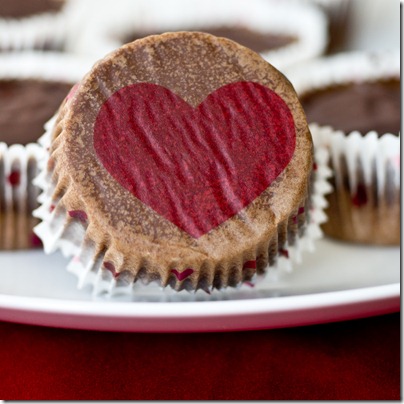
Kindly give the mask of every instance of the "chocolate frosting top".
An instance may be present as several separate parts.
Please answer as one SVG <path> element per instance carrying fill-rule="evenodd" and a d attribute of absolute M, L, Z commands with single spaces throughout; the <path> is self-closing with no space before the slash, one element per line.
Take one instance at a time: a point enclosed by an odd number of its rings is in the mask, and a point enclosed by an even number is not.
<path fill-rule="evenodd" d="M 54 115 L 61 103 L 68 93 L 73 84 L 53 81 L 30 79 L 2 79 L 0 82 L 0 141 L 9 144 L 17 143 L 26 145 L 31 142 L 36 142 L 40 136 L 44 134 L 44 124 Z"/>
<path fill-rule="evenodd" d="M 160 267 L 195 266 L 209 259 L 230 262 L 276 236 L 278 225 L 305 201 L 312 164 L 312 142 L 302 108 L 292 87 L 285 77 L 257 54 L 229 40 L 201 33 L 180 32 L 148 37 L 124 46 L 96 64 L 63 106 L 53 136 L 50 167 L 54 170 L 57 181 L 54 199 L 59 199 L 67 211 L 78 211 L 88 222 L 86 237 L 116 265 L 126 267 L 156 265 Z"/>
<path fill-rule="evenodd" d="M 373 131 L 377 132 L 381 135 L 387 133 L 398 134 L 401 126 L 401 91 L 399 78 L 369 82 L 353 83 L 335 86 L 313 91 L 303 95 L 301 101 L 307 116 L 308 121 L 317 123 L 321 125 L 329 125 L 336 129 L 349 133 L 356 130 L 363 134 Z"/>
<path fill-rule="evenodd" d="M 64 4 L 64 0 L 0 0 L 0 18 L 20 18 L 48 12 L 56 12 L 60 11 Z"/>

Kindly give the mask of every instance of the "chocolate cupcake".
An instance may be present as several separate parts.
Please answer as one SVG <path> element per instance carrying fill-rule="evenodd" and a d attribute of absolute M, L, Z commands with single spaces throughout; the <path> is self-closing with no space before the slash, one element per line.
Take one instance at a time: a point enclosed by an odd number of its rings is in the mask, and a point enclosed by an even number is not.
<path fill-rule="evenodd" d="M 38 173 L 38 162 L 43 156 L 43 149 L 35 143 L 44 132 L 44 125 L 52 116 L 73 85 L 81 76 L 77 72 L 63 73 L 63 69 L 72 64 L 70 59 L 64 58 L 60 59 L 31 54 L 1 54 L 0 59 L 0 214 L 0 249 L 19 249 L 36 247 L 42 245 L 31 229 L 39 222 L 32 215 L 32 211 L 38 207 L 37 199 L 39 194 L 39 189 L 31 183 Z"/>
<path fill-rule="evenodd" d="M 67 1 L 61 0 L 2 0 L 0 3 L 0 52 L 27 50 L 61 50 L 66 33 L 65 29 L 67 25 L 65 19 L 64 10 Z"/>
<path fill-rule="evenodd" d="M 334 54 L 346 50 L 348 46 L 350 38 L 352 34 L 353 26 L 355 22 L 353 14 L 353 2 L 349 0 L 305 0 L 308 2 L 317 5 L 326 14 L 328 22 L 328 44 L 326 50 L 326 54 Z M 363 10 L 361 14 L 363 16 Z"/>
<path fill-rule="evenodd" d="M 400 58 L 398 53 L 371 54 L 354 53 L 340 55 L 317 61 L 296 70 L 288 75 L 296 87 L 309 121 L 315 144 L 326 145 L 330 150 L 332 167 L 335 173 L 333 183 L 335 190 L 328 196 L 329 206 L 327 213 L 330 220 L 322 226 L 326 234 L 337 239 L 359 243 L 387 245 L 398 245 L 400 241 L 400 140 L 399 136 L 401 115 L 400 86 Z"/>
<path fill-rule="evenodd" d="M 280 69 L 322 54 L 327 42 L 327 22 L 323 13 L 316 7 L 309 4 L 299 4 L 295 2 L 285 2 L 253 0 L 248 1 L 238 0 L 208 0 L 201 2 L 190 2 L 186 0 L 174 0 L 169 2 L 148 0 L 140 0 L 132 2 L 103 2 L 103 10 L 98 12 L 97 17 L 89 20 L 95 26 L 89 33 L 93 38 L 84 42 L 101 49 L 104 53 L 132 41 L 149 35 L 177 31 L 199 31 L 230 39 L 259 53 L 274 66 Z M 115 18 L 102 18 L 103 15 L 107 16 L 112 12 Z"/>
<path fill-rule="evenodd" d="M 180 32 L 147 37 L 122 47 L 95 65 L 61 107 L 53 125 L 40 141 L 49 150 L 47 164 L 37 181 L 43 189 L 42 206 L 35 212 L 43 221 L 35 230 L 48 253 L 60 248 L 66 256 L 74 255 L 70 268 L 92 283 L 98 278 L 107 279 L 110 286 L 131 286 L 136 282 L 157 282 L 163 287 L 169 285 L 176 290 L 191 290 L 233 287 L 262 273 L 281 256 L 285 258 L 306 232 L 310 209 L 310 181 L 313 164 L 311 137 L 302 108 L 292 87 L 286 78 L 257 54 L 229 40 L 201 33 Z"/>

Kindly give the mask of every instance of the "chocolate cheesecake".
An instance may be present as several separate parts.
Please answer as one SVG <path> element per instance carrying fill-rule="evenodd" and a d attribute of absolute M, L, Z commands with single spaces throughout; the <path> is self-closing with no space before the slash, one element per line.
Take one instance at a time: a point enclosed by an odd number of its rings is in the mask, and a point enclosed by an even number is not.
<path fill-rule="evenodd" d="M 301 101 L 306 113 L 308 121 L 317 123 L 321 125 L 329 125 L 336 129 L 348 133 L 355 131 L 365 134 L 373 130 L 381 134 L 388 133 L 399 134 L 401 125 L 401 88 L 399 79 L 389 79 L 370 82 L 360 82 L 322 88 L 303 95 Z"/>
<path fill-rule="evenodd" d="M 322 226 L 325 234 L 336 239 L 358 243 L 386 245 L 398 245 L 400 241 L 400 198 L 399 177 L 400 154 L 398 138 L 401 126 L 401 93 L 399 77 L 382 77 L 369 81 L 363 80 L 325 86 L 307 91 L 300 96 L 309 123 L 314 123 L 324 127 L 330 127 L 335 133 L 324 137 L 324 141 L 329 145 L 333 157 L 332 168 L 336 171 L 332 183 L 335 191 L 327 196 L 329 206 L 326 210 L 329 220 Z M 350 143 L 358 134 L 363 138 L 363 145 L 358 147 L 355 143 Z M 392 150 L 393 137 L 397 137 L 396 151 Z M 346 137 L 346 141 L 335 138 L 337 133 Z M 387 158 L 386 143 L 390 143 L 388 154 L 393 156 Z M 356 147 L 358 156 L 354 158 Z M 365 154 L 368 147 L 369 155 Z"/>
<path fill-rule="evenodd" d="M 45 175 L 50 180 L 44 188 L 49 196 L 40 209 L 43 222 L 36 229 L 48 252 L 63 241 L 75 246 L 74 263 L 91 272 L 109 273 L 115 282 L 157 281 L 161 285 L 190 290 L 233 287 L 262 273 L 304 233 L 310 209 L 310 179 L 313 165 L 311 137 L 304 114 L 293 88 L 285 77 L 256 53 L 232 41 L 202 33 L 179 32 L 147 37 L 123 46 L 95 65 L 61 107 L 54 127 L 48 132 L 49 160 Z"/>
<path fill-rule="evenodd" d="M 41 245 L 40 241 L 31 230 L 39 221 L 32 216 L 32 211 L 38 207 L 37 199 L 39 190 L 32 182 L 38 173 L 38 163 L 36 153 L 29 151 L 35 148 L 32 144 L 26 150 L 20 146 L 20 158 L 15 145 L 25 145 L 35 143 L 44 132 L 44 125 L 52 116 L 73 85 L 69 83 L 34 79 L 0 79 L 0 142 L 6 143 L 7 147 L 4 152 L 0 152 L 0 249 L 20 249 L 37 247 Z"/>

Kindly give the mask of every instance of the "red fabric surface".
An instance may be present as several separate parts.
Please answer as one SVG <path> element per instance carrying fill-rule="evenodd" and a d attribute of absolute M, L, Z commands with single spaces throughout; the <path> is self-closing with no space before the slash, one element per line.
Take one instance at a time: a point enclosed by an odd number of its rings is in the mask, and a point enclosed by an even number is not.
<path fill-rule="evenodd" d="M 127 400 L 146 399 L 225 400 L 313 399 L 329 400 L 372 399 L 377 400 L 400 399 L 400 314 L 396 313 L 367 319 L 287 329 L 205 334 L 147 334 L 113 333 L 45 328 L 0 322 L 0 398 L 8 400 L 34 399 L 38 400 L 77 399 Z"/>

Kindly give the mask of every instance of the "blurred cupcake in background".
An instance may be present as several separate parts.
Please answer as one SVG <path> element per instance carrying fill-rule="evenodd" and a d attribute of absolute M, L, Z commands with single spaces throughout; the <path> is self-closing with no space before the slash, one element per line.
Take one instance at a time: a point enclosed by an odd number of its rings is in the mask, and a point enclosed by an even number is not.
<path fill-rule="evenodd" d="M 77 2 L 73 0 L 0 0 L 0 53 L 5 52 L 34 51 L 69 53 L 80 53 L 81 48 L 80 41 L 82 37 L 86 37 L 87 27 L 86 20 L 91 14 L 91 10 L 88 6 L 93 5 L 91 1 L 86 5 L 86 1 Z M 86 57 L 94 62 L 96 58 L 91 46 L 87 46 L 81 57 Z"/>
<path fill-rule="evenodd" d="M 342 54 L 313 61 L 291 71 L 288 75 L 295 87 L 306 113 L 315 145 L 324 145 L 330 149 L 332 167 L 334 171 L 334 192 L 328 196 L 329 206 L 327 212 L 330 220 L 323 225 L 324 233 L 337 239 L 353 242 L 386 245 L 398 245 L 400 241 L 400 134 L 401 107 L 400 94 L 400 52 L 367 53 L 357 52 Z"/>
<path fill-rule="evenodd" d="M 88 29 L 88 36 L 82 36 L 79 47 L 86 48 L 98 48 L 100 56 L 128 42 L 153 34 L 182 31 L 201 31 L 233 40 L 259 53 L 274 66 L 280 69 L 322 54 L 327 44 L 327 20 L 324 14 L 316 7 L 309 4 L 301 4 L 290 1 L 254 0 L 247 1 L 241 0 L 208 0 L 201 2 L 192 2 L 185 0 L 141 0 L 137 1 L 117 0 L 118 1 L 102 0 L 86 4 L 94 3 L 88 23 L 94 26 Z M 77 7 L 83 7 L 78 0 Z"/>
<path fill-rule="evenodd" d="M 373 0 L 356 0 L 350 2 L 350 17 L 347 50 L 382 51 L 399 49 L 401 36 L 400 11 L 400 3 L 395 1 Z"/>
<path fill-rule="evenodd" d="M 44 125 L 53 115 L 74 84 L 79 80 L 88 67 L 83 61 L 63 55 L 35 53 L 2 53 L 0 57 L 0 249 L 19 249 L 40 246 L 39 241 L 31 230 L 38 223 L 31 213 L 37 206 L 38 188 L 31 183 L 33 179 L 37 174 L 39 160 L 43 154 L 42 150 L 35 142 L 44 132 Z"/>
<path fill-rule="evenodd" d="M 0 3 L 0 52 L 9 51 L 18 51 L 26 49 L 37 50 L 61 50 L 63 47 L 63 39 L 65 35 L 64 12 L 67 0 L 3 0 Z"/>
<path fill-rule="evenodd" d="M 352 27 L 353 20 L 352 7 L 353 0 L 306 0 L 307 2 L 317 6 L 324 12 L 328 20 L 328 44 L 326 49 L 326 53 L 330 54 L 339 52 L 345 50 L 347 46 Z"/>
<path fill-rule="evenodd" d="M 326 14 L 328 21 L 328 32 L 329 42 L 326 51 L 328 55 L 342 52 L 358 50 L 366 51 L 385 50 L 390 50 L 400 48 L 400 19 L 399 2 L 379 0 L 303 0 L 316 6 Z M 295 0 L 300 4 L 302 0 Z"/>

